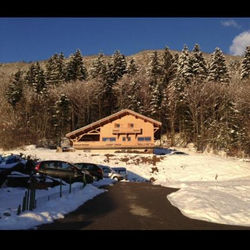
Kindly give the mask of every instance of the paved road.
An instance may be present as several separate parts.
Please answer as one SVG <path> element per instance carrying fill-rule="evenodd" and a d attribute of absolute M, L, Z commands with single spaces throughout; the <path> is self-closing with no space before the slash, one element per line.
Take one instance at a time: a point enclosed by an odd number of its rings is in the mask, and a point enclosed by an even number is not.
<path fill-rule="evenodd" d="M 66 215 L 64 219 L 57 220 L 55 223 L 42 225 L 36 229 L 41 230 L 223 230 L 250 229 L 249 227 L 232 226 L 205 222 L 188 218 L 182 215 L 180 211 L 175 207 L 172 206 L 166 197 L 169 194 L 177 190 L 175 189 L 153 185 L 149 183 L 131 183 L 121 182 L 107 188 L 108 192 L 103 193 L 93 199 L 88 201 L 76 210 Z"/>

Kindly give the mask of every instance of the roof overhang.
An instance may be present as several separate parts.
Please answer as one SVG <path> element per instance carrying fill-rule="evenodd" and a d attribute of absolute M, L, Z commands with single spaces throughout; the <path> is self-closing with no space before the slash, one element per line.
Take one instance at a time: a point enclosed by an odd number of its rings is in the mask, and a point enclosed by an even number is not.
<path fill-rule="evenodd" d="M 88 133 L 86 132 L 90 131 L 115 120 L 128 114 L 134 115 L 134 116 L 144 120 L 153 124 L 154 124 L 155 127 L 161 127 L 162 123 L 146 116 L 140 114 L 136 112 L 129 109 L 123 109 L 123 110 L 101 119 L 97 121 L 78 129 L 68 133 L 66 135 L 67 138 L 73 139 L 77 137 L 83 133 Z"/>

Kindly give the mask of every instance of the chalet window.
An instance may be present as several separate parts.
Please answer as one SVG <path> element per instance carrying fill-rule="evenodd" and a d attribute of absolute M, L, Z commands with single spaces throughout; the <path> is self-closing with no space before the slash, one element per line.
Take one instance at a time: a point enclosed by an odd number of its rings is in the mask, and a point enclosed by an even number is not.
<path fill-rule="evenodd" d="M 116 141 L 116 138 L 114 137 L 104 137 L 103 136 L 102 141 Z"/>
<path fill-rule="evenodd" d="M 151 141 L 151 137 L 138 137 L 138 141 Z"/>
<path fill-rule="evenodd" d="M 127 138 L 127 141 L 131 141 L 131 137 L 127 137 L 123 137 L 122 140 L 122 141 L 126 141 L 126 138 Z"/>
<path fill-rule="evenodd" d="M 84 135 L 80 140 L 81 141 L 100 141 L 100 135 L 88 134 Z"/>
<path fill-rule="evenodd" d="M 129 123 L 128 126 L 129 128 L 133 128 L 134 126 L 134 124 L 133 123 Z"/>
<path fill-rule="evenodd" d="M 120 128 L 120 124 L 116 123 L 115 124 L 115 128 Z"/>

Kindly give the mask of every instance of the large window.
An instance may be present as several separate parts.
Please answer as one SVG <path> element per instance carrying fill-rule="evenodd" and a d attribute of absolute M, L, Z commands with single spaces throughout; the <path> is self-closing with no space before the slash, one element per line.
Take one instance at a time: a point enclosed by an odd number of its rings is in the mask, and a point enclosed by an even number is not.
<path fill-rule="evenodd" d="M 91 135 L 93 134 L 87 134 L 83 136 L 80 140 L 81 141 L 99 141 L 100 139 L 100 135 L 93 135 L 95 134 Z"/>
<path fill-rule="evenodd" d="M 151 141 L 151 137 L 138 137 L 138 141 Z"/>
<path fill-rule="evenodd" d="M 104 137 L 103 136 L 102 141 L 116 141 L 116 138 L 114 137 Z"/>

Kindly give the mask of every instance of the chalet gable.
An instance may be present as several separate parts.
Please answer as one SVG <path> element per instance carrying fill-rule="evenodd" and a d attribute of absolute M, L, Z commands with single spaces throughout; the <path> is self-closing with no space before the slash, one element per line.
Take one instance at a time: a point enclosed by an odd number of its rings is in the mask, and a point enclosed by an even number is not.
<path fill-rule="evenodd" d="M 151 118 L 147 117 L 129 109 L 124 109 L 120 111 L 104 118 L 90 124 L 78 129 L 66 134 L 66 137 L 70 139 L 73 139 L 80 136 L 84 133 L 93 133 L 91 134 L 99 133 L 100 131 L 100 127 L 106 124 L 114 121 L 127 115 L 132 115 L 137 118 L 139 118 L 145 121 L 145 122 L 149 122 L 153 124 L 153 126 L 157 129 L 161 126 L 161 122 L 155 120 Z"/>

